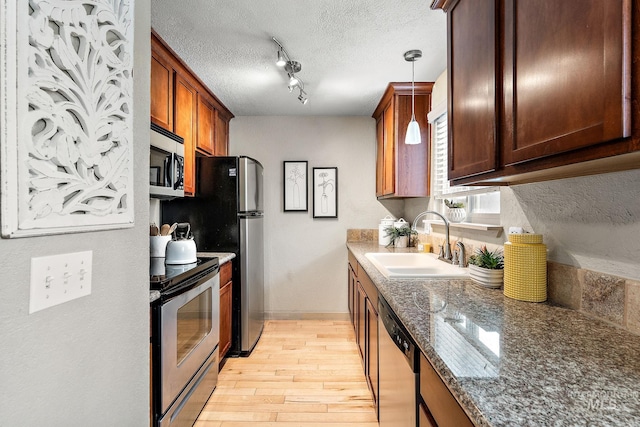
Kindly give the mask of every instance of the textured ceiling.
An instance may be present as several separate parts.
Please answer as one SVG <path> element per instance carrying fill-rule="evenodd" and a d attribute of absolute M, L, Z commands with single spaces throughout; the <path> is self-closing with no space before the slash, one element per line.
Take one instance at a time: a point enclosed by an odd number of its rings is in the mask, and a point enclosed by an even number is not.
<path fill-rule="evenodd" d="M 416 81 L 434 81 L 446 67 L 446 15 L 441 11 L 431 11 L 427 0 L 152 0 L 152 26 L 217 96 L 236 116 L 261 115 L 371 115 L 389 81 L 411 81 L 411 64 L 403 59 L 404 51 L 421 48 L 423 56 L 415 65 Z M 297 90 L 289 94 L 286 74 L 275 65 L 277 49 L 272 36 L 281 42 L 292 59 L 302 63 L 302 71 L 298 75 L 304 83 L 310 101 L 304 106 L 297 100 Z"/>

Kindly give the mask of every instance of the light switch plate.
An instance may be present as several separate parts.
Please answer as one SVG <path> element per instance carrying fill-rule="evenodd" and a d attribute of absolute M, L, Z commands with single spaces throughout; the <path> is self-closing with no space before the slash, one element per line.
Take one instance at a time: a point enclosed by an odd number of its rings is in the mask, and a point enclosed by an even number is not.
<path fill-rule="evenodd" d="M 92 251 L 81 252 L 55 255 L 43 257 L 36 257 L 31 259 L 31 276 L 29 314 L 91 294 L 92 262 Z"/>

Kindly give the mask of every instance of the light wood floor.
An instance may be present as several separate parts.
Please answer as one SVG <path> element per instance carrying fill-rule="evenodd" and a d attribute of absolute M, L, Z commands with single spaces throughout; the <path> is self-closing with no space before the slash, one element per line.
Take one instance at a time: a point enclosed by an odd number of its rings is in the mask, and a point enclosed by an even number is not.
<path fill-rule="evenodd" d="M 218 386 L 194 426 L 199 427 L 281 426 L 300 427 L 378 427 L 373 404 L 366 382 L 352 327 L 348 321 L 306 321 L 268 321 L 259 342 L 249 358 L 230 358 L 220 373 Z"/>

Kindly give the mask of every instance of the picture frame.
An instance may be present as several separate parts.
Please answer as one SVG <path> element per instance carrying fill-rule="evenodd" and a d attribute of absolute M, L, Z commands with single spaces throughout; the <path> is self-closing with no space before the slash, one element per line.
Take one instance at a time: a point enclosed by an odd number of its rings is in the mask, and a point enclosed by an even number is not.
<path fill-rule="evenodd" d="M 83 7 L 76 2 L 36 0 L 28 4 L 18 0 L 7 0 L 3 2 L 2 30 L 0 34 L 1 69 L 0 94 L 0 153 L 0 222 L 2 238 L 17 238 L 129 228 L 134 226 L 134 190 L 134 113 L 137 109 L 137 102 L 134 98 L 134 1 L 92 2 L 90 7 Z M 106 96 L 103 102 L 93 102 L 96 87 Z M 37 13 L 29 12 L 37 7 Z"/>
<path fill-rule="evenodd" d="M 308 212 L 308 161 L 283 161 L 283 208 L 284 212 Z"/>
<path fill-rule="evenodd" d="M 338 218 L 338 167 L 313 167 L 313 218 Z"/>

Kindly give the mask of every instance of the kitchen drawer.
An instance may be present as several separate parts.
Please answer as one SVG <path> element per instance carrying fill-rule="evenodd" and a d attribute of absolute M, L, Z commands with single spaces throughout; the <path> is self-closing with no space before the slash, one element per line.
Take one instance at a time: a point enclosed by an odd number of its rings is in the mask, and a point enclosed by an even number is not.
<path fill-rule="evenodd" d="M 420 357 L 420 394 L 427 407 L 428 411 L 432 416 L 439 427 L 473 427 L 472 423 L 457 402 L 425 356 L 421 352 Z"/>
<path fill-rule="evenodd" d="M 223 286 L 227 283 L 232 280 L 232 265 L 231 261 L 225 263 L 220 266 L 220 283 L 221 287 Z"/>

